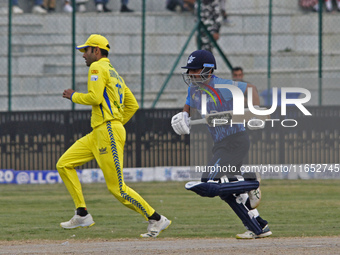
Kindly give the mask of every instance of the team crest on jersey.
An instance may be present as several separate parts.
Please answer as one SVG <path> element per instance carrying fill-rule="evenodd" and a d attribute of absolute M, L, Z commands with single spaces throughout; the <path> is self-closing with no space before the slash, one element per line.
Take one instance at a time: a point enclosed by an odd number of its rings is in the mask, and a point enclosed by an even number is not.
<path fill-rule="evenodd" d="M 189 64 L 193 62 L 193 60 L 197 57 L 190 56 L 187 63 Z"/>
<path fill-rule="evenodd" d="M 109 153 L 107 152 L 107 148 L 105 147 L 106 148 L 102 147 L 104 148 L 99 148 L 99 154 L 101 155 Z"/>
<path fill-rule="evenodd" d="M 91 75 L 91 81 L 97 81 L 98 79 L 98 75 Z"/>

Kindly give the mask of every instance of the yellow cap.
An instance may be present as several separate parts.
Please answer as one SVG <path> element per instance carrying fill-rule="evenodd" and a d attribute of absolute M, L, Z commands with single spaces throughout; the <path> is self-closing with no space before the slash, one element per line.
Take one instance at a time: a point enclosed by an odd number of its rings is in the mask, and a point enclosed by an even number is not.
<path fill-rule="evenodd" d="M 105 37 L 98 34 L 92 34 L 87 40 L 84 44 L 75 47 L 81 52 L 85 52 L 85 48 L 90 47 L 98 47 L 101 49 L 107 50 L 109 53 L 110 48 L 108 40 Z"/>

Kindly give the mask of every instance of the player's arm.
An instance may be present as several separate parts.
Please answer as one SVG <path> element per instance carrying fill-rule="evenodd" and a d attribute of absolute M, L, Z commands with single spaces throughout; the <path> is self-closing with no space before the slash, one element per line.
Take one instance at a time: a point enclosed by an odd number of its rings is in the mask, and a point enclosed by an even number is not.
<path fill-rule="evenodd" d="M 190 105 L 185 104 L 183 108 L 183 112 L 187 112 L 189 115 L 190 117 Z"/>
<path fill-rule="evenodd" d="M 124 108 L 123 119 L 122 124 L 125 125 L 132 117 L 138 109 L 139 107 L 138 103 L 136 99 L 131 91 L 128 87 L 124 85 Z"/>
<path fill-rule="evenodd" d="M 245 107 L 248 107 L 248 88 L 252 88 L 252 101 L 254 106 L 259 106 L 260 104 L 260 100 L 258 92 L 256 86 L 253 85 L 248 83 L 246 89 L 244 93 L 245 97 L 244 96 L 245 103 Z"/>
<path fill-rule="evenodd" d="M 90 67 L 88 75 L 88 93 L 82 93 L 74 92 L 70 98 L 72 102 L 85 105 L 97 105 L 101 104 L 104 99 L 103 94 L 106 82 L 105 72 L 101 69 L 100 69 L 99 65 L 93 64 Z"/>

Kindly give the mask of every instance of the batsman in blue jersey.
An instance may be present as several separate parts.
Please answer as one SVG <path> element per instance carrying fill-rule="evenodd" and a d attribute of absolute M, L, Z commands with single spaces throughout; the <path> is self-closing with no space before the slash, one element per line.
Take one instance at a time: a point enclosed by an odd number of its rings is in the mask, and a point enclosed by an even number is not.
<path fill-rule="evenodd" d="M 186 189 L 191 190 L 204 197 L 213 197 L 218 196 L 229 205 L 241 220 L 248 231 L 242 234 L 237 234 L 235 238 L 242 239 L 247 239 L 267 237 L 272 234 L 268 226 L 268 222 L 260 217 L 256 207 L 260 204 L 261 192 L 259 187 L 260 181 L 260 177 L 259 173 L 246 173 L 242 174 L 241 170 L 242 162 L 249 149 L 249 138 L 247 133 L 243 124 L 234 124 L 232 125 L 209 125 L 208 128 L 214 142 L 212 151 L 213 155 L 207 165 L 207 169 L 214 169 L 214 171 L 202 171 L 201 182 L 190 182 L 185 185 Z M 233 100 L 245 100 L 245 105 L 247 105 L 247 89 L 252 87 L 252 101 L 254 106 L 260 104 L 259 97 L 255 86 L 242 82 L 237 82 L 219 78 L 213 74 L 216 67 L 216 61 L 211 52 L 204 50 L 198 50 L 191 53 L 188 58 L 187 65 L 181 68 L 187 69 L 183 76 L 185 82 L 189 87 L 186 101 L 183 111 L 172 117 L 171 123 L 174 130 L 178 135 L 190 134 L 190 115 L 196 112 L 203 118 L 205 114 L 224 112 L 233 110 Z M 234 96 L 228 88 L 221 88 L 221 84 L 236 86 L 245 95 L 241 99 Z M 218 171 L 222 166 L 232 168 L 234 171 Z M 252 128 L 256 128 L 256 123 Z M 260 128 L 264 127 L 259 125 Z"/>

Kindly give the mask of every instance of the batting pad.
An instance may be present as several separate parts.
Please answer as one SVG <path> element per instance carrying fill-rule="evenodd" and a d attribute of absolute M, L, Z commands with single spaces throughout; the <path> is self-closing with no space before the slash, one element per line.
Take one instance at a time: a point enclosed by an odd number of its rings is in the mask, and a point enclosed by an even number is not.
<path fill-rule="evenodd" d="M 251 190 L 256 189 L 260 186 L 258 181 L 240 181 L 238 182 L 221 183 L 209 182 L 190 182 L 186 183 L 185 188 L 194 192 L 203 197 L 207 197 L 224 196 L 234 194 L 240 194 Z"/>
<path fill-rule="evenodd" d="M 240 181 L 236 182 L 222 183 L 221 182 L 219 192 L 219 196 L 223 195 L 234 194 L 239 194 L 244 193 L 251 190 L 257 189 L 259 186 L 259 182 L 257 181 Z"/>
<path fill-rule="evenodd" d="M 203 182 L 189 182 L 185 184 L 185 188 L 188 190 L 194 191 L 194 192 L 203 197 L 214 197 L 219 195 L 220 185 L 219 183 L 209 182 L 211 183 Z"/>

